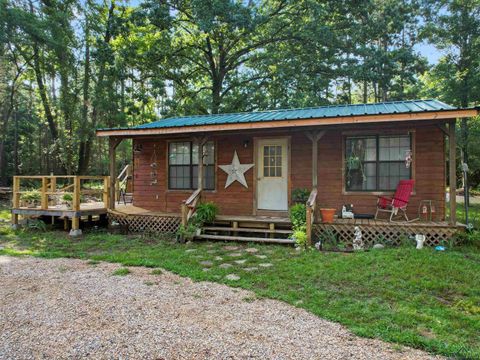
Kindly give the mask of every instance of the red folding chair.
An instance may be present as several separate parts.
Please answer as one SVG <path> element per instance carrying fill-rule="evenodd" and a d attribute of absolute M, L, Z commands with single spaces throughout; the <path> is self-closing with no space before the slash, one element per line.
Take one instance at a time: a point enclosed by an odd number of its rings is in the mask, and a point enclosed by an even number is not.
<path fill-rule="evenodd" d="M 383 197 L 385 196 L 379 196 L 377 200 L 377 207 L 375 215 L 376 220 L 379 212 L 385 212 L 390 213 L 389 221 L 394 221 L 393 218 L 401 211 L 403 216 L 407 222 L 409 220 L 406 212 L 410 197 L 414 187 L 414 180 L 400 180 L 394 195 L 393 198 Z"/>

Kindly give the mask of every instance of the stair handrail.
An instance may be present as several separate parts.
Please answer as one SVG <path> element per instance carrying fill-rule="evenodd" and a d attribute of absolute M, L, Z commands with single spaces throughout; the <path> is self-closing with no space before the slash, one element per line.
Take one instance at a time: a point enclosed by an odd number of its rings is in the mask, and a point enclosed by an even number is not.
<path fill-rule="evenodd" d="M 312 189 L 312 190 L 306 203 L 306 227 L 307 241 L 308 245 L 312 246 L 312 230 L 315 219 L 316 200 L 318 192 L 316 188 Z"/>
<path fill-rule="evenodd" d="M 117 177 L 115 185 L 116 201 L 120 200 L 120 196 L 121 190 L 127 191 L 126 190 L 126 184 L 131 172 L 130 170 L 131 166 L 131 164 L 127 164 L 122 170 Z"/>
<path fill-rule="evenodd" d="M 188 199 L 183 201 L 182 204 L 181 210 L 182 216 L 182 226 L 186 226 L 193 215 L 196 209 L 196 206 L 201 197 L 201 189 L 197 189 L 192 193 Z"/>

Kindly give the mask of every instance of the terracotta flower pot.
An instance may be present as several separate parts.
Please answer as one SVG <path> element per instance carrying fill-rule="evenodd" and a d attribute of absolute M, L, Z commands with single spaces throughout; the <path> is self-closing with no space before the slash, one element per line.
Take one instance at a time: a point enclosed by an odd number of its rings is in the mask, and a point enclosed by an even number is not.
<path fill-rule="evenodd" d="M 326 208 L 321 208 L 320 210 L 322 221 L 322 222 L 327 223 L 333 223 L 334 216 L 336 211 L 336 209 Z"/>

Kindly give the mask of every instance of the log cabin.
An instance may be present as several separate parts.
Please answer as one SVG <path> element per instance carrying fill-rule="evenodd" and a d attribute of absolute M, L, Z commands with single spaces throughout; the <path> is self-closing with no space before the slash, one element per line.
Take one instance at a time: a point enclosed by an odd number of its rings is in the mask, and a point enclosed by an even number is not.
<path fill-rule="evenodd" d="M 309 241 L 313 242 L 327 229 L 331 229 L 341 240 L 352 239 L 354 226 L 361 228 L 367 241 L 375 242 L 378 237 L 390 237 L 394 241 L 403 235 L 425 234 L 429 244 L 436 244 L 451 237 L 460 226 L 456 218 L 456 203 L 454 195 L 446 202 L 448 187 L 451 195 L 456 193 L 456 151 L 455 128 L 456 119 L 478 115 L 478 108 L 457 108 L 432 99 L 250 112 L 173 117 L 133 127 L 98 129 L 97 136 L 109 138 L 110 164 L 110 198 L 109 215 L 112 220 L 127 224 L 132 231 L 152 230 L 173 232 L 192 215 L 198 202 L 214 202 L 220 209 L 216 221 L 198 237 L 206 239 L 289 242 L 283 235 L 289 231 L 288 212 L 301 189 L 308 189 L 307 224 Z M 378 196 L 392 197 L 400 180 L 414 179 L 414 187 L 409 197 L 406 211 L 409 221 L 392 221 L 387 218 L 371 218 L 376 213 Z M 123 139 L 132 139 L 133 153 L 132 163 L 118 176 L 115 149 Z M 335 221 L 326 223 L 322 220 L 321 209 L 335 209 Z M 342 208 L 353 206 L 354 219 L 341 219 Z M 127 185 L 119 197 L 119 181 Z"/>

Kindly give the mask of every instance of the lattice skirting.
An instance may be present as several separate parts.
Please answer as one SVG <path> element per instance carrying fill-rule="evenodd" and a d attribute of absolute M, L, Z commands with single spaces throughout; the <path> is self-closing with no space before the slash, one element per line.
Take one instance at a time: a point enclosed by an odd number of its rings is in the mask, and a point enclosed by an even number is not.
<path fill-rule="evenodd" d="M 426 236 L 425 245 L 430 246 L 435 246 L 451 240 L 461 230 L 460 228 L 445 226 L 428 226 L 428 223 L 424 226 L 420 225 L 410 226 L 408 224 L 394 225 L 358 225 L 362 232 L 362 238 L 365 243 L 371 246 L 377 243 L 386 243 L 394 245 L 399 245 L 406 238 L 412 237 L 416 234 L 422 234 Z M 318 241 L 322 236 L 322 232 L 327 231 L 332 232 L 336 237 L 339 242 L 346 243 L 352 243 L 354 236 L 354 224 L 315 224 L 313 228 L 314 242 Z"/>
<path fill-rule="evenodd" d="M 128 214 L 122 214 L 109 212 L 108 215 L 109 222 L 115 221 L 116 222 L 123 226 L 127 226 L 129 232 L 146 232 L 169 233 L 174 233 L 178 230 L 181 220 L 179 217 L 169 216 L 142 215 Z"/>

